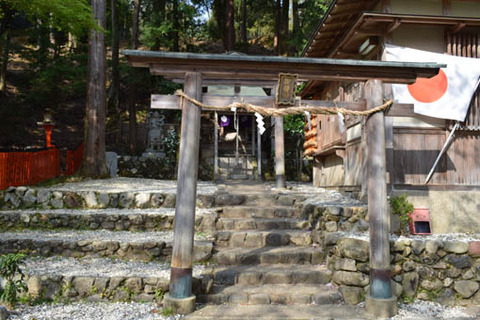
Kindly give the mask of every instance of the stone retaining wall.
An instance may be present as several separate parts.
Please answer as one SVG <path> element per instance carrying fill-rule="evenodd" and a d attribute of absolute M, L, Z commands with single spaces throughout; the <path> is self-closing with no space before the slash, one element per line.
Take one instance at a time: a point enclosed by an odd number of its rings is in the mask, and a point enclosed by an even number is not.
<path fill-rule="evenodd" d="M 76 230 L 99 230 L 132 231 L 160 231 L 173 229 L 174 214 L 156 214 L 142 215 L 141 213 L 121 214 L 110 213 L 106 214 L 101 213 L 91 214 L 80 212 L 77 214 L 71 213 L 59 213 L 35 211 L 25 212 L 27 211 L 17 212 L 13 211 L 3 212 L 0 211 L 0 230 L 35 229 L 45 229 L 50 230 L 58 228 L 64 228 Z M 196 215 L 196 224 L 200 224 L 202 219 L 202 215 Z"/>
<path fill-rule="evenodd" d="M 312 241 L 319 243 L 323 243 L 323 235 L 327 233 L 340 231 L 349 232 L 361 232 L 369 230 L 367 211 L 367 206 L 353 206 L 337 205 L 325 206 L 321 205 L 305 204 L 302 209 L 301 217 L 309 221 L 310 224 L 313 229 L 312 234 Z"/>
<path fill-rule="evenodd" d="M 151 260 L 170 261 L 172 253 L 172 243 L 160 242 L 130 243 L 105 240 L 95 240 L 69 241 L 42 239 L 35 240 L 27 239 L 12 239 L 10 240 L 0 240 L 0 254 L 5 254 L 21 252 L 34 255 L 49 256 L 56 255 L 79 258 L 84 257 L 116 257 L 131 260 L 142 260 L 147 261 Z M 194 247 L 194 261 L 204 261 L 209 260 L 212 256 L 213 245 L 211 241 L 196 241 Z"/>
<path fill-rule="evenodd" d="M 79 301 L 85 299 L 92 302 L 107 301 L 118 301 L 122 302 L 133 301 L 145 302 L 150 301 L 162 302 L 164 293 L 169 291 L 169 280 L 165 278 L 147 277 L 71 277 L 39 275 L 33 275 L 26 278 L 29 299 L 33 300 L 38 299 L 52 301 Z M 192 285 L 194 294 L 200 294 L 204 293 L 204 285 L 200 278 L 193 278 Z"/>
<path fill-rule="evenodd" d="M 396 296 L 405 301 L 411 301 L 415 299 L 435 301 L 444 305 L 478 305 L 480 301 L 480 241 L 444 241 L 432 239 L 402 239 L 391 242 L 392 289 Z M 337 233 L 330 233 L 325 236 L 325 243 L 327 258 L 327 266 L 333 273 L 332 282 L 338 285 L 347 303 L 354 304 L 363 301 L 369 285 L 369 241 L 353 238 Z"/>

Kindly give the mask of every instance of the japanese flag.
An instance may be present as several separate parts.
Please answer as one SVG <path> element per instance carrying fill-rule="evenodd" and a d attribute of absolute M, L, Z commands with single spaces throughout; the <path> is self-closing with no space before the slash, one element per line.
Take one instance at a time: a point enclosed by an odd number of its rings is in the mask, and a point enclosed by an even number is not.
<path fill-rule="evenodd" d="M 449 119 L 453 120 L 464 121 L 471 101 L 477 87 L 480 76 L 480 59 L 459 57 L 391 45 L 386 45 L 386 57 L 387 61 L 419 62 L 433 62 L 447 64 L 447 68 L 441 68 L 439 74 L 431 78 L 418 78 L 414 84 L 410 85 L 393 85 L 393 92 L 395 101 L 399 103 L 407 103 L 414 104 L 414 112 L 419 114 L 437 118 Z"/>

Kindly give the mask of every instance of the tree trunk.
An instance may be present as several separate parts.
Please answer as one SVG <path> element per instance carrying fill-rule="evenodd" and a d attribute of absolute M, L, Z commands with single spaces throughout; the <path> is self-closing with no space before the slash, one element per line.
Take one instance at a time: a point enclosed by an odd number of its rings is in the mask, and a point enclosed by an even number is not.
<path fill-rule="evenodd" d="M 226 48 L 225 48 L 227 52 L 234 50 L 235 42 L 235 38 L 234 17 L 234 0 L 227 0 L 226 15 Z"/>
<path fill-rule="evenodd" d="M 248 39 L 247 38 L 247 0 L 242 0 L 242 28 L 241 32 L 242 36 L 242 42 L 245 44 L 247 44 Z"/>
<path fill-rule="evenodd" d="M 9 57 L 10 37 L 10 31 L 6 29 L 5 36 L 5 43 L 3 48 L 2 57 L 2 62 L 0 72 L 0 94 L 4 94 L 6 87 L 6 75 Z"/>
<path fill-rule="evenodd" d="M 132 80 L 129 86 L 128 91 L 128 96 L 127 103 L 128 101 L 129 124 L 129 131 L 128 129 L 129 137 L 129 149 L 131 154 L 135 154 L 136 136 L 136 85 L 134 80 Z M 134 0 L 134 13 L 132 19 L 132 38 L 131 45 L 134 50 L 138 49 L 138 32 L 139 20 L 140 4 L 140 0 Z M 136 70 L 132 70 L 134 77 Z"/>
<path fill-rule="evenodd" d="M 105 72 L 106 60 L 104 36 L 106 9 L 106 5 L 105 0 L 92 0 L 93 15 L 100 28 L 96 30 L 92 29 L 90 32 L 89 43 L 88 66 L 87 98 L 86 101 L 86 141 L 80 174 L 85 177 L 102 177 L 107 175 L 106 161 L 105 156 L 105 135 L 106 101 Z"/>
<path fill-rule="evenodd" d="M 280 49 L 282 54 L 286 53 L 288 48 L 289 36 L 289 4 L 290 0 L 283 0 L 282 3 L 282 11 L 281 26 Z"/>
<path fill-rule="evenodd" d="M 279 46 L 281 34 L 281 0 L 277 0 L 276 3 L 276 11 L 275 28 L 274 47 L 274 51 L 276 55 L 280 55 L 280 50 Z"/>
<path fill-rule="evenodd" d="M 140 0 L 134 0 L 134 7 L 132 19 L 132 48 L 136 50 L 137 48 L 138 50 L 138 35 L 139 25 L 140 5 Z"/>
<path fill-rule="evenodd" d="M 120 72 L 119 74 L 119 29 L 118 6 L 118 0 L 111 0 L 111 8 L 112 30 L 112 79 L 111 84 L 109 90 L 108 105 L 111 111 L 118 112 L 119 108 Z"/>
<path fill-rule="evenodd" d="M 174 30 L 173 33 L 173 51 L 175 52 L 179 52 L 179 31 L 180 27 L 179 22 L 179 15 L 178 0 L 173 0 L 173 14 L 174 18 L 173 25 Z"/>

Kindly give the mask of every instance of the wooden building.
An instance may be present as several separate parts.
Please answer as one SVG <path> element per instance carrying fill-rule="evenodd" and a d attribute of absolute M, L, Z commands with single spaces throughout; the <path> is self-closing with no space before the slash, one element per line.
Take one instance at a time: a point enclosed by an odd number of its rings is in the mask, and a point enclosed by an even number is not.
<path fill-rule="evenodd" d="M 480 100 L 478 92 L 469 109 L 467 117 L 455 134 L 455 139 L 437 166 L 430 181 L 425 185 L 426 178 L 447 139 L 453 125 L 452 121 L 427 117 L 414 114 L 407 117 L 386 117 L 386 137 L 387 179 L 390 195 L 408 194 L 416 207 L 429 207 L 433 233 L 464 232 L 478 232 L 480 223 L 476 216 L 480 206 L 480 166 L 477 159 L 480 151 Z M 480 1 L 430 0 L 335 0 L 331 5 L 304 49 L 303 57 L 378 60 L 384 60 L 383 48 L 386 43 L 439 53 L 476 58 L 480 58 Z M 366 145 L 363 118 L 347 117 L 344 122 L 339 116 L 321 116 L 312 118 L 311 129 L 306 131 L 305 153 L 315 158 L 313 183 L 317 186 L 342 189 L 347 192 L 365 192 Z M 363 82 L 338 82 L 310 81 L 303 91 L 301 96 L 338 101 L 359 101 L 363 99 Z M 385 85 L 385 98 L 391 98 L 391 85 Z"/>

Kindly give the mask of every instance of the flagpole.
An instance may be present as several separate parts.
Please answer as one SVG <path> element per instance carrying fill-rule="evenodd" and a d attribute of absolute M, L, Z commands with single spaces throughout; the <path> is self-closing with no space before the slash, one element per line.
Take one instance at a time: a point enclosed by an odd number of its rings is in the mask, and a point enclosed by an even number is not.
<path fill-rule="evenodd" d="M 445 152 L 453 137 L 455 132 L 459 125 L 459 122 L 457 121 L 445 143 L 437 158 L 424 183 L 425 184 L 427 184 L 431 178 L 437 165 L 441 158 L 444 153 Z"/>

